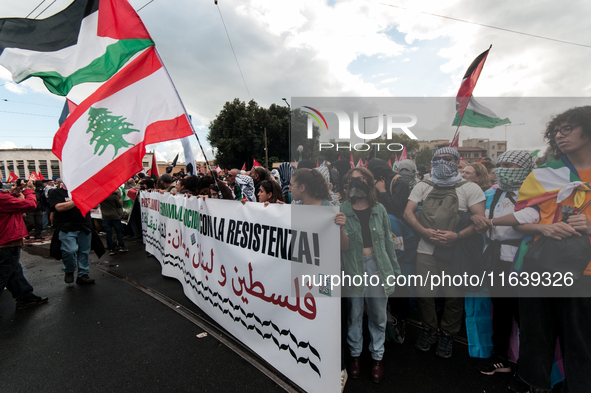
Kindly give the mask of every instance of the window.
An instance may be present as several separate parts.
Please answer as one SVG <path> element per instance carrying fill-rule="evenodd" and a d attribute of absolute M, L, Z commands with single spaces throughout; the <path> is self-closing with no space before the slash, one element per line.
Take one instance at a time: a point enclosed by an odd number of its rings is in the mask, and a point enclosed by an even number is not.
<path fill-rule="evenodd" d="M 35 160 L 27 160 L 28 165 L 27 165 L 29 173 L 37 172 L 36 167 Z"/>
<path fill-rule="evenodd" d="M 39 170 L 41 173 L 43 177 L 47 178 L 49 177 L 47 165 L 47 161 L 45 160 L 40 160 L 39 163 Z"/>
<path fill-rule="evenodd" d="M 17 165 L 17 171 L 15 174 L 20 177 L 23 178 L 25 177 L 25 172 L 24 161 L 22 160 L 18 160 L 16 161 Z"/>
<path fill-rule="evenodd" d="M 51 160 L 50 163 L 52 175 L 52 178 L 56 179 L 60 177 L 61 177 L 59 166 L 59 161 L 57 160 Z"/>

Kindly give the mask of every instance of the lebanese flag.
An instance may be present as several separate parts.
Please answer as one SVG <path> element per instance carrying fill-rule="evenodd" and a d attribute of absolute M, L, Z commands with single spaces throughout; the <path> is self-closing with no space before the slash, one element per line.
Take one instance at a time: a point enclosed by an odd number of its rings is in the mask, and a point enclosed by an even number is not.
<path fill-rule="evenodd" d="M 491 47 L 479 55 L 471 64 L 467 70 L 463 78 L 456 98 L 457 110 L 460 120 L 460 124 L 468 105 L 471 96 L 481 72 Z"/>
<path fill-rule="evenodd" d="M 111 194 L 117 187 L 141 170 L 146 145 L 185 137 L 194 133 L 181 102 L 166 70 L 161 63 L 154 47 L 150 48 L 118 73 L 78 106 L 59 129 L 54 138 L 52 151 L 62 162 L 62 177 L 76 206 L 85 214 Z M 154 165 L 152 170 L 157 171 Z"/>
<path fill-rule="evenodd" d="M 12 171 L 11 171 L 6 181 L 7 183 L 11 183 L 15 182 L 18 178 L 18 176 Z"/>
<path fill-rule="evenodd" d="M 109 79 L 137 53 L 153 45 L 155 45 L 140 18 L 127 0 L 75 0 L 61 12 L 44 19 L 34 19 L 37 15 L 32 13 L 30 19 L 23 17 L 0 19 L 0 63 L 12 73 L 13 80 L 17 83 L 34 76 L 42 78 L 45 85 L 52 93 L 65 96 L 76 85 L 86 82 L 103 82 Z M 12 14 L 19 14 L 16 10 Z"/>
<path fill-rule="evenodd" d="M 240 170 L 246 170 L 246 167 L 244 162 L 242 169 Z"/>
<path fill-rule="evenodd" d="M 258 166 L 263 166 L 255 159 L 257 158 L 253 158 L 253 167 Z"/>
<path fill-rule="evenodd" d="M 405 147 L 404 145 L 403 150 L 401 154 L 400 160 L 404 160 L 408 159 L 406 149 L 406 145 Z"/>
<path fill-rule="evenodd" d="M 220 169 L 219 165 L 216 165 L 215 171 L 216 169 L 217 174 L 221 174 L 223 172 L 221 168 Z"/>

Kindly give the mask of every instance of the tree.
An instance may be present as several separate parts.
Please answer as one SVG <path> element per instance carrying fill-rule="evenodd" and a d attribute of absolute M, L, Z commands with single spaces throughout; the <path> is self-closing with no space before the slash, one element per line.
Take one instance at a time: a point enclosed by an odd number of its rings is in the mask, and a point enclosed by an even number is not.
<path fill-rule="evenodd" d="M 274 162 L 282 162 L 289 161 L 289 129 L 290 113 L 288 108 L 273 104 L 268 109 L 260 107 L 253 99 L 247 104 L 237 99 L 231 102 L 227 102 L 216 118 L 210 123 L 208 140 L 212 146 L 217 148 L 215 159 L 221 168 L 240 168 L 245 161 L 248 168 L 255 158 L 263 165 L 265 161 L 265 143 L 264 138 L 266 129 L 269 166 Z M 307 139 L 307 116 L 297 109 L 291 113 L 291 143 L 292 159 L 300 157 L 297 148 L 301 144 L 304 149 L 304 157 L 316 159 L 319 133 L 317 126 L 314 127 L 314 139 Z"/>
<path fill-rule="evenodd" d="M 264 128 L 268 120 L 267 111 L 252 100 L 247 104 L 238 99 L 231 102 L 227 102 L 216 118 L 209 124 L 210 131 L 207 138 L 211 145 L 217 148 L 215 159 L 218 165 L 223 168 L 240 168 L 245 161 L 249 166 L 255 157 L 260 162 L 264 162 Z"/>
<path fill-rule="evenodd" d="M 416 156 L 415 161 L 417 165 L 422 164 L 426 166 L 428 168 L 430 168 L 431 164 L 431 162 L 434 152 L 431 148 L 427 147 L 425 147 L 419 151 Z"/>

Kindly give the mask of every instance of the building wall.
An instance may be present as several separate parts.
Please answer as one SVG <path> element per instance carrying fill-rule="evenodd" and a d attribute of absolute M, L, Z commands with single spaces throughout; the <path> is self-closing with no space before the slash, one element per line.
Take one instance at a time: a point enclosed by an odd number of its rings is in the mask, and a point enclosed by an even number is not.
<path fill-rule="evenodd" d="M 62 165 L 58 158 L 54 155 L 50 149 L 0 149 L 0 176 L 4 181 L 12 170 L 19 178 L 28 178 L 32 172 L 40 172 L 46 178 L 56 179 L 61 177 L 62 169 Z M 142 163 L 144 168 L 147 169 L 150 167 L 152 160 L 152 152 L 145 155 Z"/>
<path fill-rule="evenodd" d="M 462 141 L 462 147 L 479 147 L 485 149 L 487 152 L 487 156 L 495 160 L 499 155 L 503 153 L 507 150 L 506 141 L 491 141 L 487 139 L 481 138 L 471 138 Z"/>

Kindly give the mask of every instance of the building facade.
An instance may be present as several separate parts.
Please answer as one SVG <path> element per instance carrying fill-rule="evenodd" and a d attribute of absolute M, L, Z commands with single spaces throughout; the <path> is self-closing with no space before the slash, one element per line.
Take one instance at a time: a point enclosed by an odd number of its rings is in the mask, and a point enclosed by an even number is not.
<path fill-rule="evenodd" d="M 486 150 L 486 156 L 490 157 L 495 162 L 499 155 L 507 151 L 507 145 L 506 141 L 492 141 L 487 138 L 469 138 L 466 140 L 462 140 L 462 147 L 478 147 Z"/>
<path fill-rule="evenodd" d="M 0 176 L 4 182 L 12 171 L 20 178 L 29 178 L 32 172 L 41 173 L 45 179 L 56 179 L 61 177 L 62 169 L 62 165 L 58 158 L 52 153 L 51 149 L 0 149 Z M 147 153 L 143 159 L 142 165 L 145 170 L 150 168 L 152 160 L 152 153 Z"/>

